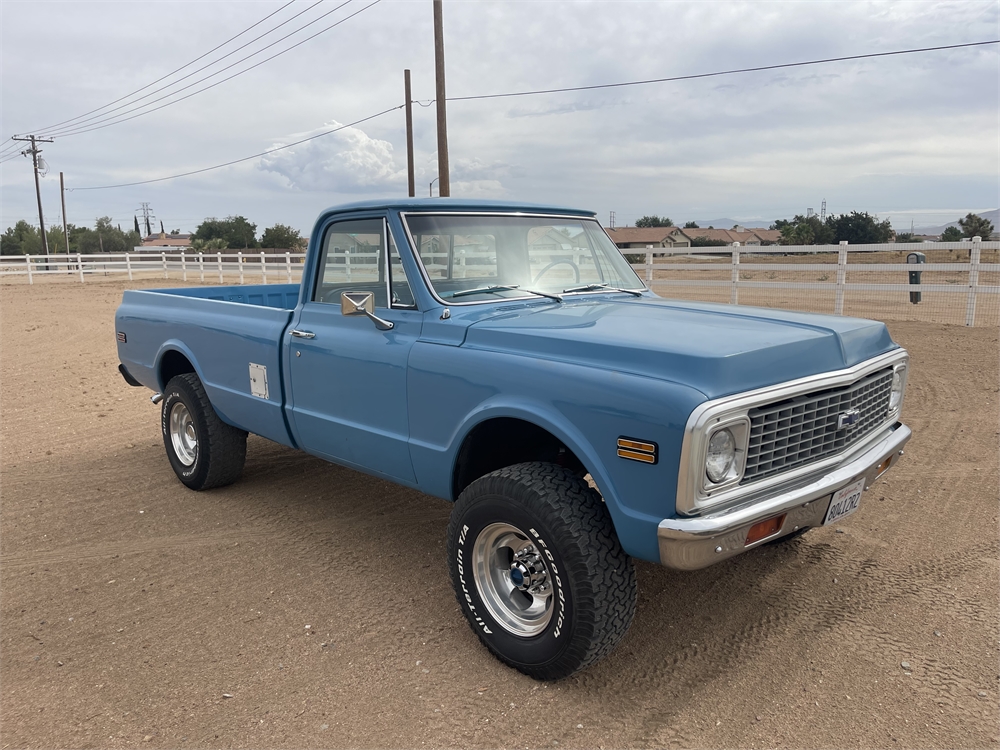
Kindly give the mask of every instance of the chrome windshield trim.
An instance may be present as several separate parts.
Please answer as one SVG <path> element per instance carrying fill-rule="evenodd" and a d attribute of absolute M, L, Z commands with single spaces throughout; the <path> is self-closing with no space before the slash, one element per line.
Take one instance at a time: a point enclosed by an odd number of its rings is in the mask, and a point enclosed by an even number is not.
<path fill-rule="evenodd" d="M 408 221 L 408 216 L 467 216 L 568 219 L 594 222 L 603 233 L 608 236 L 595 215 L 557 214 L 514 211 L 466 211 L 420 210 L 418 211 L 400 211 L 399 216 L 411 250 L 427 289 L 435 301 L 445 307 L 472 306 L 520 301 L 543 300 L 541 296 L 533 294 L 478 301 L 459 302 L 443 299 L 438 295 L 426 269 L 410 229 Z M 606 290 L 567 293 L 559 296 L 570 297 L 600 294 L 628 293 Z M 642 286 L 634 291 L 646 292 L 650 290 L 636 273 L 636 278 Z M 621 252 L 617 245 L 608 237 L 615 249 Z"/>
<path fill-rule="evenodd" d="M 882 432 L 882 426 L 874 429 L 868 436 L 839 453 L 771 477 L 760 480 L 746 486 L 738 485 L 725 488 L 720 492 L 707 494 L 702 491 L 704 468 L 704 439 L 707 429 L 714 420 L 731 419 L 747 413 L 751 408 L 818 390 L 848 385 L 876 371 L 908 362 L 908 354 L 905 349 L 899 348 L 845 369 L 819 374 L 705 402 L 694 409 L 686 424 L 681 450 L 676 497 L 676 509 L 679 514 L 691 516 L 737 504 L 747 497 L 837 465 L 869 447 Z M 888 425 L 899 419 L 902 409 L 887 415 L 884 425 Z"/>

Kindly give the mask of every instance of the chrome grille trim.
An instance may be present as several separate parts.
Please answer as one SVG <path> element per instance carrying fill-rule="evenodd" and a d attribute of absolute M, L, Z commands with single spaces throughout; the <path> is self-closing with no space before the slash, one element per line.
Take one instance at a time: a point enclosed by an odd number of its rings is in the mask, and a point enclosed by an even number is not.
<path fill-rule="evenodd" d="M 892 368 L 887 368 L 862 379 L 847 388 L 830 389 L 803 395 L 749 410 L 751 425 L 745 472 L 740 484 L 746 485 L 767 477 L 776 475 L 838 453 L 854 445 L 883 424 L 887 416 L 893 375 Z M 850 410 L 858 410 L 858 422 L 838 430 L 838 416 Z"/>
<path fill-rule="evenodd" d="M 748 416 L 752 409 L 763 409 L 802 396 L 807 398 L 820 393 L 851 389 L 864 380 L 883 371 L 902 370 L 905 389 L 908 354 L 903 348 L 897 348 L 843 370 L 826 372 L 757 389 L 709 400 L 696 407 L 688 418 L 681 447 L 675 502 L 676 512 L 682 516 L 694 516 L 738 506 L 799 485 L 849 460 L 886 432 L 900 419 L 902 404 L 866 434 L 839 451 L 769 476 L 760 477 L 745 486 L 740 480 L 717 487 L 706 487 L 704 457 L 709 433 L 715 428 Z"/>

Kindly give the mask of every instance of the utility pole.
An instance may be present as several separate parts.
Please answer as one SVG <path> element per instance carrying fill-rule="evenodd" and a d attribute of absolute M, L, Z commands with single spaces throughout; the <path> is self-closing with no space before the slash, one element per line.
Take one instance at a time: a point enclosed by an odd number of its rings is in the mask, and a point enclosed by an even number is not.
<path fill-rule="evenodd" d="M 433 0 L 434 39 L 435 43 L 436 100 L 437 120 L 437 134 L 439 181 L 439 197 L 450 197 L 450 168 L 449 164 L 446 111 L 444 48 L 442 12 L 442 0 Z"/>
<path fill-rule="evenodd" d="M 66 213 L 64 177 L 63 172 L 60 172 L 60 191 L 62 211 L 62 220 L 66 245 L 66 250 L 67 256 L 70 252 L 69 240 Z"/>
<path fill-rule="evenodd" d="M 412 105 L 410 70 L 405 68 L 404 73 L 405 107 L 407 157 L 408 179 L 408 193 L 409 197 L 415 197 L 415 178 L 414 165 L 413 142 Z"/>
<path fill-rule="evenodd" d="M 39 218 L 40 230 L 43 253 L 47 256 L 49 252 L 44 224 L 44 220 L 40 192 L 40 187 L 38 169 L 38 155 L 40 151 L 37 147 L 37 143 L 50 143 L 54 141 L 51 138 L 47 139 L 30 135 L 26 137 L 13 136 L 12 140 L 30 142 L 32 147 L 21 152 L 23 155 L 32 154 Z"/>

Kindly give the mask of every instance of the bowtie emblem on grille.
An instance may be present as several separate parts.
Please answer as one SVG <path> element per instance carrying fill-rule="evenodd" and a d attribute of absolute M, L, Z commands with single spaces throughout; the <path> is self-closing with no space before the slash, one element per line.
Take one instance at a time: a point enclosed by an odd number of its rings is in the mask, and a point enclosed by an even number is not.
<path fill-rule="evenodd" d="M 857 423 L 860 418 L 860 411 L 857 409 L 850 409 L 850 410 L 840 413 L 837 420 L 837 429 L 842 430 Z"/>

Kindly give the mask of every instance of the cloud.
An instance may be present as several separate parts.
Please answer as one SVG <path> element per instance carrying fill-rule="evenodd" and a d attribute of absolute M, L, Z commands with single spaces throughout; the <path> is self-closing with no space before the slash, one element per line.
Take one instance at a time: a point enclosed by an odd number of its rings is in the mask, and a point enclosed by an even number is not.
<path fill-rule="evenodd" d="M 406 182 L 405 170 L 400 170 L 393 157 L 393 145 L 387 141 L 372 138 L 359 128 L 349 127 L 337 132 L 266 155 L 260 159 L 258 169 L 280 175 L 294 188 L 304 191 L 318 191 L 344 193 L 362 193 L 383 192 L 388 189 L 397 189 Z M 314 130 L 289 136 L 285 142 L 293 142 L 341 126 L 337 121 L 331 121 Z M 282 146 L 284 142 L 279 142 L 273 146 Z"/>

